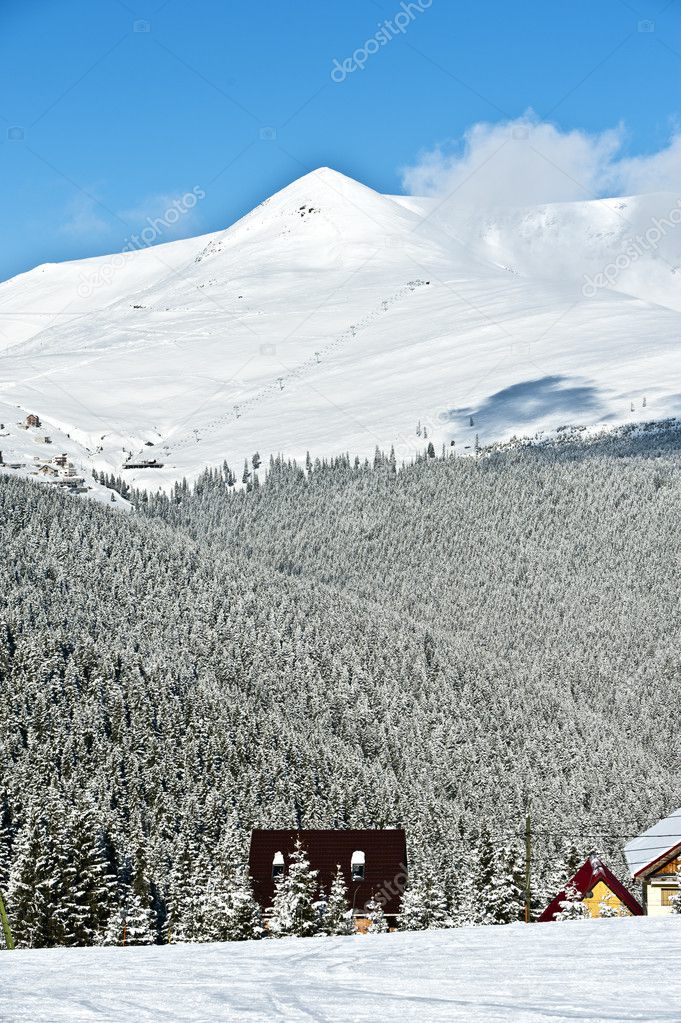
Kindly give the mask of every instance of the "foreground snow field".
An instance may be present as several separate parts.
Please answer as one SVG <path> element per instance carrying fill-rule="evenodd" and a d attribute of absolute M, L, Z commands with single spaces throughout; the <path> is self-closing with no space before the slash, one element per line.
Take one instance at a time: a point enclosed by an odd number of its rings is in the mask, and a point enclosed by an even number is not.
<path fill-rule="evenodd" d="M 291 1020 L 336 1021 L 499 1021 L 504 1023 L 540 1021 L 668 1021 L 681 1020 L 681 917 L 660 919 L 598 920 L 526 927 L 522 925 L 333 939 L 285 939 L 280 941 L 144 948 L 19 951 L 2 955 L 2 1023 L 75 1023 L 89 1020 L 182 1023 Z"/>

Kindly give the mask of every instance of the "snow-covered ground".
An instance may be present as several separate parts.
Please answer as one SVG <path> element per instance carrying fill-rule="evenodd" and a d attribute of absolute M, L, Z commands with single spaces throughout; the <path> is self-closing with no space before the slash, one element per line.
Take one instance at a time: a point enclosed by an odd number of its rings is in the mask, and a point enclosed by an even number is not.
<path fill-rule="evenodd" d="M 1 954 L 2 1023 L 223 1023 L 293 1021 L 445 1023 L 623 1023 L 627 1021 L 681 1021 L 681 918 L 585 921 L 529 926 L 522 925 L 333 939 L 294 939 L 236 944 L 135 948 L 22 951 Z"/>
<path fill-rule="evenodd" d="M 252 453 L 325 456 L 345 451 L 371 455 L 377 445 L 408 460 L 429 441 L 463 452 L 480 443 L 569 424 L 608 425 L 662 418 L 681 412 L 681 234 L 679 198 L 667 195 L 546 206 L 532 210 L 460 211 L 432 200 L 385 196 L 325 167 L 291 184 L 226 231 L 115 256 L 42 266 L 0 285 L 0 404 L 38 414 L 51 430 L 69 434 L 84 466 L 118 472 L 127 460 L 157 459 L 163 468 L 123 470 L 130 483 L 155 488 L 227 459 L 236 471 Z M 607 273 L 608 287 L 583 288 L 583 273 Z M 632 250 L 627 239 L 641 236 Z"/>

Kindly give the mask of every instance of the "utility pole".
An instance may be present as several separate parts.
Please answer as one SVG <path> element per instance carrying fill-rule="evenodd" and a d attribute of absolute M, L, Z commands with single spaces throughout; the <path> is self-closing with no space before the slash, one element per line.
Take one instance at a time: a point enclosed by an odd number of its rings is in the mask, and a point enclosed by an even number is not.
<path fill-rule="evenodd" d="M 0 917 L 5 940 L 6 947 L 9 951 L 14 949 L 14 943 L 9 922 L 9 921 L 1 894 L 0 896 Z"/>
<path fill-rule="evenodd" d="M 525 923 L 531 923 L 531 817 L 529 812 L 526 817 L 525 830 L 525 907 L 524 909 Z"/>

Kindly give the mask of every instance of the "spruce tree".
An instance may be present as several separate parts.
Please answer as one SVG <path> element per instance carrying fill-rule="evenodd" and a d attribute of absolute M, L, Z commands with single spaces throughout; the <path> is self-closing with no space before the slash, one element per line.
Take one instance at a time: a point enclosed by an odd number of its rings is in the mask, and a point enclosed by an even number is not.
<path fill-rule="evenodd" d="M 599 900 L 598 913 L 600 918 L 615 918 L 621 915 L 621 909 L 613 904 L 609 895 L 605 895 Z"/>
<path fill-rule="evenodd" d="M 302 937 L 315 935 L 321 931 L 321 919 L 316 905 L 317 879 L 318 871 L 311 869 L 307 854 L 300 840 L 296 839 L 294 852 L 290 854 L 287 872 L 277 880 L 273 904 L 273 913 L 269 921 L 269 931 L 275 937 L 294 935 Z"/>
<path fill-rule="evenodd" d="M 231 941 L 254 940 L 263 937 L 263 930 L 260 909 L 253 896 L 251 885 L 247 878 L 233 879 L 228 895 L 226 910 L 225 939 Z"/>
<path fill-rule="evenodd" d="M 564 898 L 559 901 L 559 912 L 554 916 L 556 921 L 578 920 L 583 919 L 590 919 L 591 915 L 588 907 L 584 902 L 574 885 L 571 884 L 566 887 L 564 894 Z"/>
<path fill-rule="evenodd" d="M 7 898 L 7 909 L 15 942 L 20 947 L 50 947 L 64 943 L 65 934 L 62 920 L 54 916 L 58 901 L 64 895 L 59 880 L 59 854 L 53 838 L 42 820 L 33 816 L 18 839 L 15 857 L 10 877 Z"/>
<path fill-rule="evenodd" d="M 413 931 L 426 929 L 428 925 L 428 912 L 426 904 L 426 894 L 425 887 L 421 879 L 411 875 L 401 900 L 399 920 L 400 930 Z"/>
<path fill-rule="evenodd" d="M 64 913 L 65 944 L 88 945 L 100 943 L 104 938 L 109 917 L 114 905 L 116 886 L 106 854 L 106 841 L 97 813 L 90 807 L 80 807 L 75 810 L 62 837 L 62 857 L 64 894 L 69 908 Z"/>
<path fill-rule="evenodd" d="M 378 901 L 373 896 L 366 905 L 366 909 L 369 921 L 369 925 L 366 933 L 371 934 L 387 933 L 389 929 L 388 924 L 383 909 L 382 904 Z"/>
<path fill-rule="evenodd" d="M 156 938 L 153 916 L 148 899 L 137 891 L 135 885 L 135 870 L 130 856 L 125 856 L 117 873 L 116 901 L 109 919 L 103 941 L 107 945 L 146 945 L 153 944 Z"/>
<path fill-rule="evenodd" d="M 340 865 L 339 864 L 331 885 L 323 919 L 323 926 L 324 932 L 330 935 L 347 935 L 353 933 L 354 929 L 351 910 L 349 905 L 347 885 Z"/>

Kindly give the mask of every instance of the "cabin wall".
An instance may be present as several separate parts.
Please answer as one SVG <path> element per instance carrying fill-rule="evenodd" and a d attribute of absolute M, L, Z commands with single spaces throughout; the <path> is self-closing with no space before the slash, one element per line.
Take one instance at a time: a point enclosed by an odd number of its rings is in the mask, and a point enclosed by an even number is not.
<path fill-rule="evenodd" d="M 670 876 L 661 883 L 649 881 L 644 882 L 645 892 L 646 912 L 648 916 L 662 916 L 669 915 L 673 912 L 673 908 L 669 903 L 669 898 L 674 895 L 678 894 L 679 888 L 674 882 L 674 878 Z"/>
<path fill-rule="evenodd" d="M 583 898 L 583 903 L 588 907 L 590 914 L 593 918 L 598 918 L 600 914 L 601 901 L 606 901 L 608 905 L 622 915 L 631 916 L 630 911 L 612 891 L 604 881 L 598 881 L 592 890 L 592 896 Z"/>

